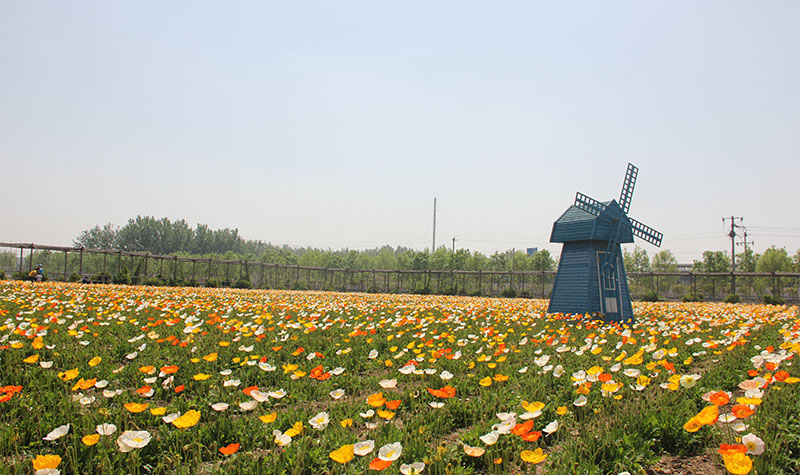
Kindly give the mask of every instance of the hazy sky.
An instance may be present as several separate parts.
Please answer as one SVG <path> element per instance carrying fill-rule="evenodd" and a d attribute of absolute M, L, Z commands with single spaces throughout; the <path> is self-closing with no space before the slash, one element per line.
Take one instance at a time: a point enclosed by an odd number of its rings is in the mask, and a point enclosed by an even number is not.
<path fill-rule="evenodd" d="M 81 230 L 110 222 L 120 226 L 138 214 L 239 229 L 242 237 L 298 246 L 367 248 L 385 244 L 430 248 L 433 196 L 438 197 L 437 243 L 487 252 L 536 246 L 560 253 L 560 245 L 548 243 L 552 225 L 580 191 L 602 201 L 618 197 L 628 161 L 641 168 L 629 215 L 665 233 L 663 248 L 671 249 L 681 262 L 690 262 L 707 249 L 730 250 L 721 216 L 742 215 L 758 252 L 773 244 L 795 253 L 800 237 L 800 1 L 702 1 L 644 2 L 422 1 L 212 2 L 200 1 L 0 1 L 0 240 L 69 245 Z M 639 242 L 651 255 L 658 248 Z"/>

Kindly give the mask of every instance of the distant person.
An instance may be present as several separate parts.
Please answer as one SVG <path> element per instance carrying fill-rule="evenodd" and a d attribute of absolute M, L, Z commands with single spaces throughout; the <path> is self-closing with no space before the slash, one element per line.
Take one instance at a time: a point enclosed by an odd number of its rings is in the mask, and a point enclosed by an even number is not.
<path fill-rule="evenodd" d="M 81 283 L 86 284 L 92 283 L 88 276 L 84 275 L 81 280 Z"/>
<path fill-rule="evenodd" d="M 35 271 L 35 276 L 34 274 L 35 281 L 40 282 L 43 280 L 43 267 L 40 263 Z"/>

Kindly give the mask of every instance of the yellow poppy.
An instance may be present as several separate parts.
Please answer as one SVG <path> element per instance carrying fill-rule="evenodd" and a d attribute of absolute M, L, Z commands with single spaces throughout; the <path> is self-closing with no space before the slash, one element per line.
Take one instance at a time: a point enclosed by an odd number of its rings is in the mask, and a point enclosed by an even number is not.
<path fill-rule="evenodd" d="M 181 429 L 191 428 L 196 425 L 199 421 L 201 415 L 199 411 L 193 410 L 189 410 L 184 414 L 177 418 L 173 421 L 173 425 Z"/>
<path fill-rule="evenodd" d="M 147 409 L 150 405 L 147 403 L 127 403 L 123 405 L 125 409 L 132 413 L 140 413 Z"/>
<path fill-rule="evenodd" d="M 350 461 L 354 458 L 354 445 L 348 445 L 345 445 L 334 451 L 330 452 L 329 457 L 333 460 L 341 464 L 344 464 Z"/>
<path fill-rule="evenodd" d="M 275 421 L 277 417 L 277 412 L 273 412 L 273 413 L 265 415 L 260 416 L 259 419 L 264 423 L 271 423 Z"/>
<path fill-rule="evenodd" d="M 522 459 L 526 462 L 536 464 L 543 462 L 547 457 L 543 452 L 541 448 L 537 448 L 536 450 L 532 451 L 528 450 L 522 451 L 520 455 Z"/>

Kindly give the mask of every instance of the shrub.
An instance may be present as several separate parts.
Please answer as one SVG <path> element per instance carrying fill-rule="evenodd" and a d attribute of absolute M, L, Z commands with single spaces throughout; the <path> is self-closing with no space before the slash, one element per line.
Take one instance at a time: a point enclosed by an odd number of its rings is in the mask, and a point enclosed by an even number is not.
<path fill-rule="evenodd" d="M 145 280 L 144 285 L 149 286 L 162 286 L 164 285 L 164 281 L 157 277 L 150 277 Z"/>
<path fill-rule="evenodd" d="M 1 270 L 0 271 L 0 280 L 4 280 L 6 277 L 5 271 Z"/>
<path fill-rule="evenodd" d="M 476 290 L 469 293 L 469 296 L 477 297 L 481 296 L 481 294 L 480 290 Z"/>
<path fill-rule="evenodd" d="M 778 305 L 784 305 L 785 303 L 784 299 L 782 297 L 774 295 L 766 294 L 762 297 L 762 300 L 764 304 Z"/>
<path fill-rule="evenodd" d="M 213 288 L 218 287 L 218 283 L 217 280 L 213 278 L 210 278 L 205 281 L 204 286 Z"/>
<path fill-rule="evenodd" d="M 69 282 L 79 282 L 81 281 L 83 277 L 79 274 L 78 273 L 74 273 L 69 276 Z"/>
<path fill-rule="evenodd" d="M 233 284 L 234 289 L 235 288 L 244 289 L 250 289 L 253 287 L 251 282 L 247 279 L 242 278 L 238 280 Z"/>
<path fill-rule="evenodd" d="M 737 294 L 730 294 L 725 297 L 724 302 L 726 303 L 730 303 L 734 304 L 742 302 L 741 301 L 741 297 Z"/>
<path fill-rule="evenodd" d="M 661 300 L 661 299 L 657 292 L 653 291 L 651 291 L 643 294 L 640 299 L 641 301 L 650 302 L 657 302 Z"/>
<path fill-rule="evenodd" d="M 425 286 L 424 282 L 417 282 L 415 286 L 412 291 L 413 294 L 422 295 L 427 295 L 431 294 L 431 290 L 429 286 Z"/>
<path fill-rule="evenodd" d="M 513 288 L 507 288 L 509 289 L 504 289 L 501 294 L 502 297 L 507 298 L 516 298 L 517 294 L 516 290 Z"/>
<path fill-rule="evenodd" d="M 130 283 L 130 279 L 129 275 L 127 271 L 120 271 L 118 274 L 113 277 L 112 281 L 114 284 L 129 285 Z"/>
<path fill-rule="evenodd" d="M 683 296 L 681 300 L 683 302 L 699 302 L 703 301 L 703 296 L 700 294 L 688 293 Z"/>
<path fill-rule="evenodd" d="M 297 281 L 299 282 L 295 282 L 292 286 L 292 290 L 296 290 L 303 291 L 309 290 L 307 284 Z"/>

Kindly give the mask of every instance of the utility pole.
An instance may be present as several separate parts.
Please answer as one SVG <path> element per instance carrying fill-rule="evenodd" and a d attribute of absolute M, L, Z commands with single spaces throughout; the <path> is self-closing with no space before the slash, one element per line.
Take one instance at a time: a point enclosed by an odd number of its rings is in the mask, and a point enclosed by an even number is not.
<path fill-rule="evenodd" d="M 735 272 L 736 268 L 735 257 L 735 239 L 737 235 L 735 228 L 742 226 L 736 224 L 737 219 L 741 223 L 744 219 L 741 217 L 736 217 L 732 215 L 728 218 L 724 217 L 722 219 L 724 225 L 727 220 L 730 220 L 731 224 L 730 232 L 728 234 L 731 240 L 731 262 L 732 266 L 731 271 L 731 293 L 736 295 L 735 278 Z"/>
<path fill-rule="evenodd" d="M 741 225 L 742 229 L 743 239 L 739 244 L 743 245 L 744 249 L 744 253 L 745 259 L 747 259 L 748 253 L 748 246 L 754 244 L 753 240 L 748 240 L 748 233 L 746 227 L 742 226 Z"/>
<path fill-rule="evenodd" d="M 431 253 L 435 252 L 436 248 L 435 248 L 436 226 L 436 207 L 437 201 L 436 197 L 434 197 L 433 206 L 433 231 L 432 244 Z"/>
<path fill-rule="evenodd" d="M 455 253 L 455 245 L 456 239 L 455 235 L 452 239 L 452 252 Z"/>

